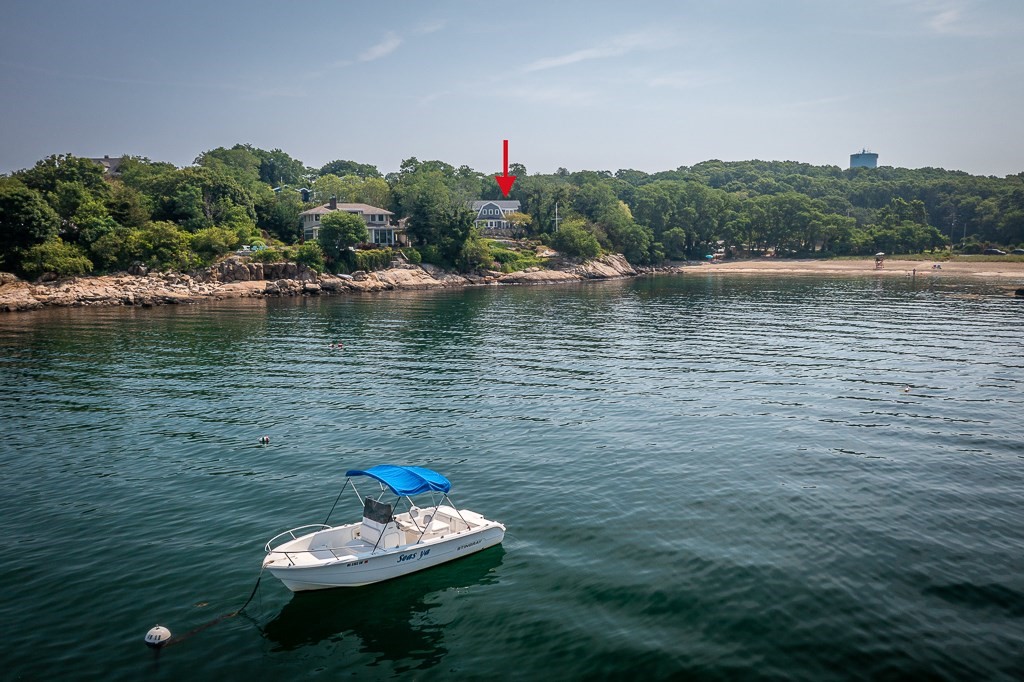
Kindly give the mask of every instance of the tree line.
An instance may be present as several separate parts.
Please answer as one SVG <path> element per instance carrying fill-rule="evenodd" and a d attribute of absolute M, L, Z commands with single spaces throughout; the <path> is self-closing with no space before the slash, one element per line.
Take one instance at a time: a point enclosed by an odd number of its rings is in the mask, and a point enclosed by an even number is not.
<path fill-rule="evenodd" d="M 240 144 L 205 151 L 187 168 L 134 156 L 122 159 L 118 173 L 110 176 L 93 160 L 67 155 L 52 155 L 29 168 L 0 177 L 0 268 L 28 276 L 118 271 L 140 262 L 152 268 L 187 270 L 209 264 L 245 243 L 271 246 L 264 258 L 289 257 L 336 269 L 355 266 L 347 247 L 368 237 L 355 223 L 329 226 L 318 243 L 301 245 L 299 212 L 334 198 L 386 208 L 404 219 L 418 259 L 460 269 L 497 266 L 508 254 L 478 234 L 468 201 L 502 198 L 493 174 L 436 160 L 405 159 L 397 172 L 383 174 L 373 165 L 337 159 L 316 170 L 279 149 L 267 150 Z M 666 260 L 698 259 L 722 249 L 729 255 L 821 256 L 919 252 L 954 247 L 970 254 L 991 246 L 1024 246 L 1024 173 L 999 178 L 933 168 L 844 169 L 785 161 L 711 162 L 654 173 L 628 169 L 530 175 L 522 164 L 511 164 L 509 172 L 518 176 L 509 198 L 521 201 L 522 212 L 511 217 L 521 237 L 541 240 L 567 256 L 589 259 L 603 252 L 621 252 L 634 264 L 656 264 Z M 304 203 L 299 189 L 309 189 L 311 201 Z"/>

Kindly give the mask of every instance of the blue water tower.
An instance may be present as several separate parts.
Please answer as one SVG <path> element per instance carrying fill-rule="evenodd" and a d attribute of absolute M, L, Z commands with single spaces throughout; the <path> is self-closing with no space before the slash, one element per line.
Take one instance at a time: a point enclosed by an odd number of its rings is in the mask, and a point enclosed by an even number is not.
<path fill-rule="evenodd" d="M 876 168 L 877 164 L 878 154 L 870 152 L 863 148 L 861 153 L 850 154 L 850 168 L 857 168 L 861 167 L 866 168 Z"/>

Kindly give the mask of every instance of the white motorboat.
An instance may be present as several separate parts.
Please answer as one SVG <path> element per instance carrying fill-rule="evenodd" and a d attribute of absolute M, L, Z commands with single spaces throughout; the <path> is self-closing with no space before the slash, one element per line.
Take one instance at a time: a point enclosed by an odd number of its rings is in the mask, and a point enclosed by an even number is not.
<path fill-rule="evenodd" d="M 380 465 L 364 470 L 349 470 L 339 498 L 350 485 L 363 506 L 362 522 L 336 526 L 318 524 L 302 526 L 277 535 L 267 543 L 263 567 L 295 592 L 340 587 L 354 587 L 383 581 L 457 559 L 501 543 L 505 532 L 505 526 L 466 509 L 456 509 L 448 494 L 452 485 L 445 477 L 433 470 L 412 466 Z M 367 476 L 379 483 L 379 495 L 363 498 L 352 479 Z M 430 494 L 431 505 L 418 507 L 412 498 Z M 381 501 L 389 492 L 398 497 L 392 502 Z M 406 511 L 395 513 L 396 507 L 404 502 Z"/>

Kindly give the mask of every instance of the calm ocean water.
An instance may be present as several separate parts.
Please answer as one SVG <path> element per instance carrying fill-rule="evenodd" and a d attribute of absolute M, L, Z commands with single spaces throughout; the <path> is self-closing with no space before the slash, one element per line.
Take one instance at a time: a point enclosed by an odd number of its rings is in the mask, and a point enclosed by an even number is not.
<path fill-rule="evenodd" d="M 686 276 L 574 286 L 507 288 L 366 297 L 219 303 L 152 309 L 80 309 L 0 316 L 0 470 L 3 474 L 0 662 L 7 679 L 326 679 L 429 678 L 566 679 L 1021 679 L 1024 661 L 1024 303 L 981 281 Z M 503 546 L 427 572 L 367 588 L 293 595 L 268 575 L 245 615 L 221 623 L 153 656 L 141 639 L 159 621 L 178 635 L 239 607 L 252 590 L 269 536 L 296 525 L 323 521 L 347 470 L 382 463 L 422 464 L 451 478 L 455 502 L 508 525 Z M 336 520 L 354 520 L 359 511 L 350 500 Z"/>

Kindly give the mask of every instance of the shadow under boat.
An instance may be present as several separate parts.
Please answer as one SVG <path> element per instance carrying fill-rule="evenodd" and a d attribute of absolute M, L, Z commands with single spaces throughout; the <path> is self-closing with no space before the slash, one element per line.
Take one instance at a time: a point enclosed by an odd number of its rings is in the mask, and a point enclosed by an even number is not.
<path fill-rule="evenodd" d="M 429 612 L 441 604 L 431 602 L 431 597 L 445 591 L 498 583 L 499 577 L 496 572 L 504 557 L 504 548 L 499 545 L 461 559 L 398 578 L 365 586 L 295 593 L 278 615 L 261 628 L 265 638 L 276 644 L 275 650 L 286 651 L 317 644 L 325 640 L 354 635 L 360 639 L 363 651 L 379 653 L 384 660 L 420 659 L 427 663 L 438 660 L 447 653 L 443 639 L 443 625 L 430 620 Z"/>

